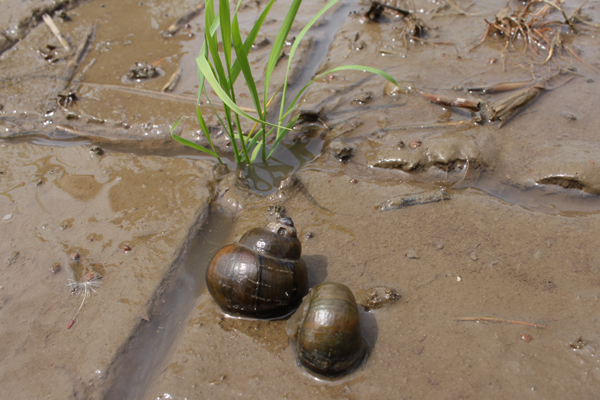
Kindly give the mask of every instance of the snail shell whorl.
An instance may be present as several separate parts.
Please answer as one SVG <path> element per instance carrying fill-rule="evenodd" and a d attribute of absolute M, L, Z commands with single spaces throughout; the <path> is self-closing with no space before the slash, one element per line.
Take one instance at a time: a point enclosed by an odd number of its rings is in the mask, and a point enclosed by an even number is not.
<path fill-rule="evenodd" d="M 359 311 L 354 296 L 349 288 L 342 284 L 330 282 L 324 282 L 314 287 L 302 306 L 300 324 L 296 332 L 288 325 L 288 334 L 297 334 L 297 342 L 298 356 L 302 364 L 311 371 L 319 375 L 330 377 L 338 376 L 350 372 L 358 366 L 364 358 L 366 349 L 365 343 L 361 336 Z"/>
<path fill-rule="evenodd" d="M 214 256 L 207 271 L 207 286 L 214 299 L 225 311 L 250 317 L 267 318 L 285 315 L 297 307 L 307 290 L 308 284 L 306 265 L 301 258 L 301 244 L 297 237 L 293 222 L 288 218 L 282 218 L 264 228 L 255 228 L 244 234 L 238 243 L 225 246 Z"/>

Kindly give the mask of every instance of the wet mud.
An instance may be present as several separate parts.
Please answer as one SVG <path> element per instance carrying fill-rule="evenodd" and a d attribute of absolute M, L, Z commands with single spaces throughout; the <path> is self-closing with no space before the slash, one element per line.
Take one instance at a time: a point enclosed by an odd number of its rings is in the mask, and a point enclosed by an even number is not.
<path fill-rule="evenodd" d="M 203 9 L 198 1 L 129 1 L 28 3 L 4 0 L 8 12 L 0 17 L 0 260 L 0 353 L 5 361 L 0 369 L 1 391 L 10 398 L 138 399 L 199 398 L 365 399 L 370 398 L 595 398 L 600 386 L 598 315 L 600 256 L 596 239 L 600 233 L 600 151 L 596 138 L 600 53 L 598 44 L 599 2 L 562 5 L 567 16 L 574 16 L 575 32 L 557 11 L 547 17 L 562 27 L 559 35 L 537 30 L 548 41 L 524 50 L 522 37 L 509 42 L 497 30 L 502 20 L 524 6 L 512 0 L 504 10 L 496 2 L 428 1 L 346 2 L 325 15 L 300 51 L 293 73 L 293 91 L 308 78 L 340 65 L 361 64 L 382 68 L 400 82 L 397 88 L 376 76 L 357 71 L 326 74 L 309 89 L 301 101 L 302 120 L 270 161 L 236 170 L 229 143 L 206 104 L 200 104 L 227 167 L 181 146 L 170 138 L 169 127 L 183 117 L 181 136 L 203 143 L 194 120 L 197 85 L 195 61 L 203 32 Z M 207 262 L 217 249 L 282 214 L 294 218 L 312 286 L 327 280 L 346 284 L 359 299 L 362 335 L 369 348 L 366 360 L 356 371 L 336 381 L 317 380 L 300 366 L 285 331 L 286 320 L 261 321 L 233 318 L 222 313 L 203 286 Z M 253 54 L 252 71 L 260 77 L 279 24 L 267 23 Z M 242 30 L 248 31 L 265 2 L 244 1 L 240 10 Z M 323 4 L 306 0 L 292 31 L 297 33 Z M 44 11 L 50 13 L 71 49 L 66 50 L 42 18 Z M 521 93 L 517 106 L 506 115 L 501 109 Z M 273 20 L 282 20 L 287 9 L 274 7 Z M 190 12 L 188 20 L 173 31 L 171 25 Z M 508 92 L 495 92 L 507 82 L 516 82 Z M 274 83 L 283 76 L 278 67 Z"/>

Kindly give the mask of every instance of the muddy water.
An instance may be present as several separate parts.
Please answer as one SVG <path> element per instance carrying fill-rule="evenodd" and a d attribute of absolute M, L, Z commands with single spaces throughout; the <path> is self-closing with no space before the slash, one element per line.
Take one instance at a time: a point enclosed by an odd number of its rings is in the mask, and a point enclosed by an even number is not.
<path fill-rule="evenodd" d="M 117 358 L 117 362 L 114 368 L 115 379 L 105 397 L 110 398 L 140 398 L 157 374 L 178 333 L 198 295 L 206 290 L 205 279 L 206 268 L 212 256 L 220 249 L 220 244 L 232 239 L 229 234 L 230 219 L 214 211 L 207 218 L 204 225 L 191 244 L 184 264 L 164 279 L 160 289 L 159 301 L 155 302 L 149 312 L 149 318 L 146 324 L 140 325 L 125 348 L 123 354 Z"/>
<path fill-rule="evenodd" d="M 292 133 L 273 161 L 215 179 L 213 162 L 182 148 L 168 138 L 168 125 L 186 115 L 183 136 L 200 141 L 193 120 L 196 84 L 194 60 L 202 32 L 202 13 L 171 39 L 160 35 L 178 16 L 197 5 L 195 1 L 155 2 L 83 2 L 68 11 L 72 21 L 55 20 L 74 49 L 95 29 L 68 87 L 76 92 L 76 100 L 59 108 L 55 100 L 73 54 L 61 49 L 46 26 L 32 24 L 22 39 L 1 55 L 0 128 L 3 138 L 0 162 L 0 256 L 0 295 L 4 365 L 0 370 L 0 385 L 11 398 L 342 398 L 596 398 L 600 380 L 598 320 L 600 174 L 600 153 L 596 142 L 599 51 L 595 28 L 578 26 L 578 34 L 566 33 L 551 62 L 544 62 L 547 47 L 524 52 L 520 39 L 503 54 L 503 38 L 491 37 L 472 50 L 503 5 L 487 2 L 393 2 L 393 6 L 412 9 L 425 26 L 426 37 L 405 41 L 406 22 L 386 10 L 377 24 L 362 17 L 369 4 L 346 3 L 326 16 L 300 53 L 294 75 L 298 81 L 341 64 L 372 64 L 392 74 L 405 90 L 392 93 L 382 79 L 357 72 L 331 74 L 310 88 L 300 107 L 320 112 L 323 118 Z M 396 288 L 401 300 L 361 314 L 363 334 L 371 350 L 363 368 L 336 382 L 317 381 L 300 368 L 285 333 L 285 321 L 255 321 L 226 318 L 196 282 L 203 269 L 184 266 L 190 247 L 205 261 L 213 250 L 272 218 L 268 206 L 282 206 L 298 227 L 312 285 L 328 279 L 347 284 L 356 294 L 380 285 Z M 548 78 L 560 69 L 572 71 L 565 79 L 549 81 L 537 99 L 506 123 L 473 123 L 471 113 L 430 103 L 415 90 L 494 103 L 508 94 L 470 94 L 458 88 Z M 215 233 L 192 241 L 213 201 L 220 211 L 234 216 L 230 233 L 221 237 Z M 445 200 L 382 212 L 376 206 L 393 197 L 443 191 Z M 69 291 L 69 278 L 82 282 L 85 267 L 103 275 L 70 329 L 66 329 L 84 298 Z M 126 78 L 129 68 L 137 61 L 149 62 L 159 70 L 156 78 L 138 81 Z M 241 11 L 243 29 L 247 29 L 261 10 L 261 2 L 244 2 Z M 253 68 L 258 76 L 264 68 L 268 47 L 254 50 Z M 295 33 L 322 3 L 306 0 Z M 160 90 L 177 67 L 184 71 L 173 93 Z M 594 23 L 600 21 L 598 2 L 588 2 L 582 12 Z M 294 171 L 300 183 L 276 193 L 278 182 Z M 229 144 L 209 116 L 218 147 L 227 155 Z M 353 152 L 346 161 L 338 160 L 340 141 Z M 278 24 L 265 24 L 265 37 L 274 38 Z M 22 7 L 5 0 L 12 12 L 23 14 Z M 274 18 L 282 19 L 286 8 L 276 8 Z M 578 5 L 568 3 L 564 10 L 569 16 Z M 61 272 L 50 272 L 53 263 L 61 264 Z M 197 240 L 210 242 L 210 250 Z"/>

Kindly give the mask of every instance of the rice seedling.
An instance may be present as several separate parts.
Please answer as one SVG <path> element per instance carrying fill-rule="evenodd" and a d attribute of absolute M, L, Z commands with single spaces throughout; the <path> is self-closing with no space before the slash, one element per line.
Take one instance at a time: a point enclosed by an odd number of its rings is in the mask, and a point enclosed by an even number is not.
<path fill-rule="evenodd" d="M 397 85 L 396 81 L 386 72 L 368 66 L 350 65 L 337 67 L 318 75 L 304 86 L 292 100 L 288 103 L 288 77 L 296 50 L 307 32 L 317 20 L 340 0 L 330 0 L 307 24 L 296 37 L 288 56 L 285 77 L 280 90 L 281 94 L 278 118 L 268 118 L 267 109 L 278 93 L 270 94 L 269 89 L 272 75 L 300 6 L 303 0 L 294 0 L 288 5 L 289 9 L 271 49 L 264 76 L 264 88 L 261 100 L 255 79 L 252 74 L 248 55 L 257 36 L 275 1 L 270 0 L 267 4 L 244 41 L 241 36 L 237 12 L 242 2 L 238 1 L 232 16 L 228 0 L 206 0 L 205 5 L 205 20 L 204 41 L 197 60 L 199 87 L 197 104 L 204 96 L 230 139 L 236 163 L 253 164 L 260 153 L 263 160 L 268 159 L 298 120 L 298 116 L 293 116 L 301 96 L 311 84 L 322 77 L 335 72 L 346 70 L 364 71 L 376 74 Z M 223 163 L 212 141 L 204 116 L 197 105 L 197 119 L 202 131 L 208 142 L 208 147 L 197 144 L 174 133 L 181 119 L 171 129 L 172 137 L 179 142 L 215 157 Z M 251 97 L 254 109 L 250 112 L 245 108 L 238 105 L 234 85 L 241 73 L 244 77 L 247 89 Z M 224 112 L 220 115 L 216 110 L 206 89 L 207 82 L 222 102 Z M 239 117 L 255 122 L 253 128 L 248 132 L 244 132 Z M 219 51 L 219 33 L 223 51 Z M 215 7 L 218 1 L 218 13 Z"/>

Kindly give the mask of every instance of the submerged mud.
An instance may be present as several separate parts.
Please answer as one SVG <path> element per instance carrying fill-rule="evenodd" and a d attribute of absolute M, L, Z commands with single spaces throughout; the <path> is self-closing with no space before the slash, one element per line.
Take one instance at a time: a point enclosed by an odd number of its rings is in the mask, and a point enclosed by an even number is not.
<path fill-rule="evenodd" d="M 141 157 L 111 153 L 98 156 L 85 145 L 57 147 L 2 143 L 0 147 L 1 190 L 0 194 L 1 234 L 0 298 L 3 341 L 0 350 L 7 361 L 0 370 L 3 392 L 17 398 L 101 398 L 98 389 L 103 386 L 112 359 L 141 319 L 147 318 L 148 305 L 158 284 L 176 263 L 207 213 L 210 193 L 206 185 L 211 169 L 209 164 L 181 159 L 165 159 L 154 156 Z M 68 283 L 83 283 L 81 275 L 84 268 L 91 268 L 101 275 L 100 286 L 91 291 L 73 325 L 67 330 L 82 301 L 82 291 L 71 294 Z M 27 384 L 33 375 L 45 377 L 34 385 Z M 3 261 L 11 254 L 18 254 L 11 263 Z"/>
<path fill-rule="evenodd" d="M 194 59 L 201 45 L 204 11 L 195 0 L 170 2 L 138 1 L 71 2 L 64 7 L 70 20 L 51 15 L 73 50 L 65 50 L 28 5 L 6 0 L 14 19 L 0 18 L 0 48 L 10 41 L 0 58 L 0 276 L 1 387 L 5 396 L 16 398 L 293 398 L 523 398 L 595 398 L 599 384 L 597 306 L 599 275 L 600 150 L 596 142 L 599 50 L 597 41 L 598 3 L 590 1 L 580 9 L 589 24 L 577 23 L 575 32 L 556 11 L 549 16 L 563 25 L 560 44 L 544 45 L 523 52 L 521 38 L 509 44 L 496 32 L 483 37 L 492 22 L 519 9 L 520 3 L 459 2 L 391 1 L 367 14 L 372 2 L 347 3 L 325 15 L 298 54 L 293 74 L 296 91 L 305 79 L 344 64 L 362 64 L 382 68 L 400 83 L 395 88 L 376 76 L 357 71 L 330 73 L 317 80 L 301 100 L 302 120 L 270 161 L 236 170 L 230 159 L 230 144 L 206 103 L 200 104 L 217 147 L 230 167 L 220 167 L 171 140 L 168 127 L 183 117 L 182 136 L 204 144 L 195 122 L 197 79 Z M 363 366 L 337 381 L 318 381 L 299 366 L 285 332 L 285 320 L 259 321 L 231 318 L 223 314 L 203 288 L 203 270 L 211 252 L 282 213 L 293 218 L 301 240 L 311 287 L 327 279 L 345 284 L 361 299 L 361 329 L 370 351 Z M 260 77 L 286 7 L 277 7 L 251 55 L 253 74 Z M 543 85 L 534 98 L 525 94 L 515 112 L 496 121 L 481 105 L 493 106 L 497 114 L 507 98 L 525 87 L 521 83 Z M 244 0 L 240 9 L 241 29 L 247 33 L 265 2 Z M 292 31 L 295 35 L 323 4 L 306 0 Z M 206 225 L 199 231 L 204 244 L 192 240 L 206 219 L 210 205 L 231 224 Z M 372 288 L 387 288 L 395 297 L 380 307 Z M 193 9 L 196 15 L 172 34 L 165 34 L 173 23 Z M 69 279 L 90 293 L 77 315 L 83 296 L 69 292 Z M 5 34 L 18 20 L 29 21 L 16 39 Z M 86 286 L 85 271 L 97 273 L 99 286 Z M 278 65 L 271 90 L 275 91 L 284 71 Z M 181 76 L 166 92 L 162 90 L 178 70 Z M 566 15 L 574 15 L 576 5 L 563 3 Z M 511 91 L 496 92 L 508 81 Z"/>

